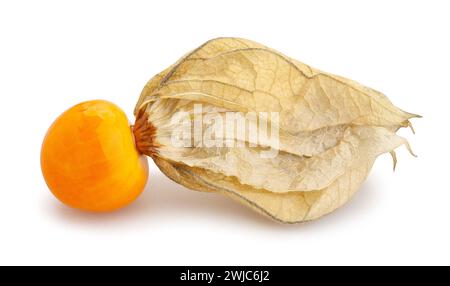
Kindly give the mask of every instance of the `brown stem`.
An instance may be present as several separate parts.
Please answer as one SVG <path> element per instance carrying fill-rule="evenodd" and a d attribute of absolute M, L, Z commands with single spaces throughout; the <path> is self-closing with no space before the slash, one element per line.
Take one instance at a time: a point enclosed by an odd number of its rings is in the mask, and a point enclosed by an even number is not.
<path fill-rule="evenodd" d="M 148 119 L 149 117 L 147 113 L 141 110 L 137 114 L 135 123 L 133 127 L 133 131 L 135 139 L 136 149 L 142 154 L 152 157 L 157 154 L 159 145 L 155 142 L 156 134 L 156 128 Z"/>

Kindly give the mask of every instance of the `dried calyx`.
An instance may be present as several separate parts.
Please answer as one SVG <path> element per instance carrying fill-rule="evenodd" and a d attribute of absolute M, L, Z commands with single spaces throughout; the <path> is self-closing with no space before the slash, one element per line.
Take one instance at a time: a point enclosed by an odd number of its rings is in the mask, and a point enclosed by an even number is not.
<path fill-rule="evenodd" d="M 134 135 L 136 149 L 142 154 L 144 154 L 152 158 L 156 153 L 159 146 L 156 140 L 156 127 L 149 121 L 148 116 L 144 111 L 140 111 L 136 117 L 136 121 L 133 127 L 133 131 Z"/>
<path fill-rule="evenodd" d="M 294 223 L 316 219 L 334 210 L 348 201 L 366 178 L 377 156 L 389 152 L 396 162 L 394 149 L 402 145 L 409 147 L 406 140 L 395 133 L 399 128 L 411 126 L 409 119 L 420 116 L 403 111 L 395 106 L 382 94 L 348 79 L 317 70 L 264 46 L 248 40 L 232 38 L 220 38 L 211 40 L 185 56 L 172 66 L 151 79 L 144 88 L 135 110 L 136 122 L 134 129 L 137 148 L 143 153 L 151 156 L 163 173 L 176 182 L 194 190 L 220 193 L 229 196 L 274 219 L 286 223 Z M 246 120 L 238 135 L 238 127 L 231 131 L 233 136 L 227 137 L 227 129 L 218 129 L 217 121 L 226 122 L 231 112 L 244 116 Z M 174 144 L 174 130 L 194 130 L 186 145 Z M 260 127 L 262 120 L 271 131 L 276 131 L 277 137 L 253 135 Z M 276 151 L 272 157 L 260 156 L 266 150 Z M 204 137 L 211 139 L 217 144 L 205 144 Z M 173 120 L 180 114 L 184 114 L 184 120 Z"/>

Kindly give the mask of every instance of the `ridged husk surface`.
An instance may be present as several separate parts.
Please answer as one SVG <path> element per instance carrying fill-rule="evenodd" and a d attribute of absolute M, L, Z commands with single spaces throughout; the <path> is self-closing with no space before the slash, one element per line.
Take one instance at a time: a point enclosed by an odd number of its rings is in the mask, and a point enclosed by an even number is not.
<path fill-rule="evenodd" d="M 394 149 L 408 142 L 395 133 L 399 128 L 409 126 L 409 119 L 419 116 L 404 111 L 393 105 L 385 95 L 351 80 L 320 71 L 255 42 L 234 38 L 220 38 L 209 41 L 183 57 L 173 65 L 151 79 L 144 88 L 135 109 L 136 120 L 135 131 L 138 148 L 144 153 L 152 157 L 163 173 L 176 182 L 194 190 L 220 193 L 230 197 L 280 222 L 295 223 L 316 219 L 331 212 L 346 203 L 359 188 L 367 176 L 377 156 L 389 152 L 395 157 Z M 275 124 L 279 131 L 278 141 L 252 142 L 250 138 L 245 138 L 245 147 L 204 147 L 176 147 L 171 144 L 171 132 L 178 127 L 171 117 L 179 110 L 192 115 L 195 104 L 201 104 L 203 115 L 214 113 L 224 117 L 227 112 L 275 112 L 279 113 L 278 122 L 271 122 L 268 116 L 269 125 Z M 277 148 L 279 154 L 273 158 L 261 158 L 260 151 L 268 148 Z M 203 122 L 202 132 L 210 132 L 208 124 Z M 257 124 L 250 121 L 249 126 Z"/>

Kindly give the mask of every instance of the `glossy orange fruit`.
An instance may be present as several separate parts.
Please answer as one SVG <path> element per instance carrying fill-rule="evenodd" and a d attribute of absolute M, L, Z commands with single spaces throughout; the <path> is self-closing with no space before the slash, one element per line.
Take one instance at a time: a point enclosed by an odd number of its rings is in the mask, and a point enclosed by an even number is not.
<path fill-rule="evenodd" d="M 78 104 L 66 111 L 56 119 L 49 129 L 43 143 L 41 153 L 41 168 L 48 187 L 59 200 L 72 207 L 90 211 L 111 211 L 122 207 L 128 204 L 138 197 L 145 187 L 148 175 L 148 168 L 147 159 L 136 150 L 132 131 L 125 113 L 117 106 L 109 102 L 101 100 L 95 100 Z"/>

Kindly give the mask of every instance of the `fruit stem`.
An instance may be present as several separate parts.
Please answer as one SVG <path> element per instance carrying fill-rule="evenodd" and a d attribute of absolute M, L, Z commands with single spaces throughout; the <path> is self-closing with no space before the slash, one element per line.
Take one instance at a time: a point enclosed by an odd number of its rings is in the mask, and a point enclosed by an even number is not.
<path fill-rule="evenodd" d="M 158 152 L 157 149 L 160 146 L 155 142 L 156 132 L 156 128 L 149 120 L 149 115 L 142 110 L 138 112 L 134 126 L 132 126 L 135 142 L 136 149 L 142 154 L 146 155 L 153 158 Z"/>

